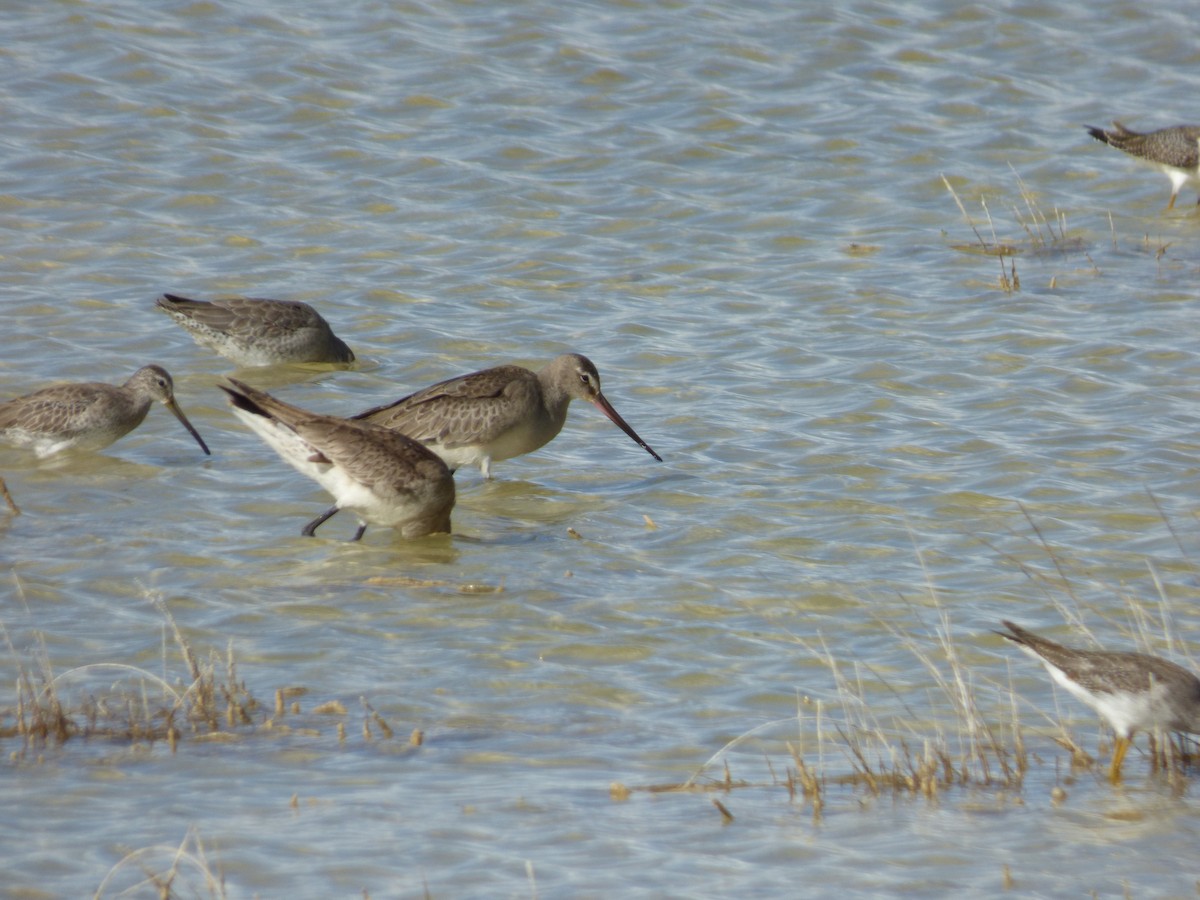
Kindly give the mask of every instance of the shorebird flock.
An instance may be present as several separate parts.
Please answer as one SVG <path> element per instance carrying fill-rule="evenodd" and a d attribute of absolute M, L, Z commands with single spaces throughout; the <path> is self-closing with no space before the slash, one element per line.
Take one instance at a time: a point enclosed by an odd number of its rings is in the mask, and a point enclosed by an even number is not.
<path fill-rule="evenodd" d="M 448 379 L 355 414 L 338 416 L 306 411 L 231 377 L 222 385 L 233 414 L 293 468 L 320 484 L 334 498 L 334 505 L 303 527 L 306 537 L 342 509 L 358 516 L 357 541 L 371 524 L 393 528 L 403 539 L 450 532 L 457 468 L 476 465 L 489 480 L 493 463 L 534 452 L 555 438 L 564 426 L 571 400 L 589 401 L 658 462 L 662 458 L 627 423 L 603 394 L 598 370 L 586 356 L 566 352 L 536 371 L 505 364 Z M 1072 649 L 1006 620 L 998 634 L 1044 665 L 1052 680 L 1099 714 L 1115 732 L 1114 752 L 1107 775 L 1114 784 L 1120 781 L 1123 762 L 1137 731 L 1200 733 L 1200 678 L 1170 660 L 1143 653 Z M 0 403 L 0 437 L 43 458 L 67 451 L 93 451 L 105 448 L 140 425 L 155 400 L 169 408 L 207 456 L 211 450 L 176 403 L 172 378 L 160 365 L 139 368 L 124 384 L 74 383 L 55 385 Z M 155 303 L 201 344 L 245 368 L 302 363 L 352 365 L 356 356 L 315 309 L 301 302 L 254 298 L 202 301 L 165 293 Z M 1090 136 L 1160 170 L 1171 180 L 1170 211 L 1185 184 L 1200 185 L 1200 125 L 1180 125 L 1139 133 L 1115 121 L 1109 130 L 1085 125 Z"/>
<path fill-rule="evenodd" d="M 501 365 L 437 383 L 395 401 L 344 417 L 305 411 L 231 377 L 223 388 L 235 417 L 252 430 L 287 463 L 332 494 L 334 505 L 303 528 L 301 534 L 313 537 L 317 527 L 344 508 L 359 517 L 358 541 L 369 524 L 391 527 L 405 539 L 449 532 L 455 498 L 454 471 L 464 465 L 478 465 L 486 479 L 491 477 L 491 463 L 531 453 L 551 441 L 563 428 L 571 400 L 581 399 L 593 404 L 657 461 L 662 459 L 626 422 L 602 393 L 599 374 L 592 361 L 572 352 L 558 356 L 537 372 L 513 365 Z M 40 458 L 71 450 L 97 450 L 108 446 L 140 425 L 155 399 L 172 411 L 207 455 L 210 449 L 176 403 L 171 376 L 159 365 L 140 368 L 124 385 L 70 383 L 51 386 L 0 404 L 0 436 L 13 445 L 31 447 Z M 313 307 L 300 302 L 255 298 L 202 301 L 165 293 L 155 302 L 199 343 L 244 368 L 316 362 L 341 367 L 355 362 L 354 353 Z"/>

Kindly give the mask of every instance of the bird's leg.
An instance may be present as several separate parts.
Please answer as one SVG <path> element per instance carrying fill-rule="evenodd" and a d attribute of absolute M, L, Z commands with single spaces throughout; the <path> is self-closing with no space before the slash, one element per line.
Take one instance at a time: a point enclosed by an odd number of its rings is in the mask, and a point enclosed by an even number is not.
<path fill-rule="evenodd" d="M 315 536 L 316 529 L 339 511 L 339 507 L 335 505 L 325 512 L 310 522 L 302 529 L 301 534 L 310 537 Z"/>
<path fill-rule="evenodd" d="M 1110 768 L 1109 776 L 1111 783 L 1117 784 L 1121 781 L 1120 771 L 1123 760 L 1131 744 L 1131 739 L 1121 736 L 1117 736 L 1115 740 L 1113 756 Z"/>
<path fill-rule="evenodd" d="M 364 522 L 360 522 L 359 528 L 357 530 L 353 538 L 352 537 L 352 542 L 356 542 L 360 540 L 363 536 L 368 525 Z"/>

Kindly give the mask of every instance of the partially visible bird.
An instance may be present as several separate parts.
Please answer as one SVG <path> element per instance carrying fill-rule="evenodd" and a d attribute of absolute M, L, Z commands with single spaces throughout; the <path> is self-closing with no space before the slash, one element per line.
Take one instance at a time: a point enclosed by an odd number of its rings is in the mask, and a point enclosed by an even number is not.
<path fill-rule="evenodd" d="M 662 458 L 626 423 L 601 392 L 600 377 L 594 364 L 581 354 L 570 353 L 559 356 L 537 372 L 515 365 L 502 365 L 443 381 L 394 402 L 363 411 L 352 417 L 397 431 L 423 443 L 440 456 L 451 469 L 478 464 L 485 478 L 491 478 L 491 463 L 533 452 L 548 443 L 562 430 L 570 401 L 578 398 L 594 405 L 660 463 Z"/>
<path fill-rule="evenodd" d="M 305 526 L 301 533 L 312 537 L 317 527 L 344 507 L 359 516 L 360 526 L 352 540 L 361 539 L 368 523 L 393 527 L 406 539 L 451 531 L 450 515 L 456 498 L 452 474 L 440 458 L 412 439 L 374 425 L 309 412 L 286 403 L 232 378 L 229 386 L 221 385 L 231 402 L 234 414 L 298 471 L 312 479 L 334 496 L 335 506 Z"/>
<path fill-rule="evenodd" d="M 302 302 L 255 298 L 240 298 L 209 301 L 194 300 L 165 293 L 155 303 L 189 332 L 196 341 L 243 367 L 267 366 L 290 363 L 351 363 L 356 359 L 350 348 L 334 334 L 326 320 L 312 307 Z"/>
<path fill-rule="evenodd" d="M 1122 763 L 1137 730 L 1161 730 L 1200 733 L 1200 679 L 1186 669 L 1166 659 L 1142 653 L 1071 649 L 1005 620 L 1001 624 L 1008 630 L 996 632 L 1043 664 L 1055 682 L 1098 713 L 1115 732 L 1116 738 L 1109 776 L 1113 783 L 1119 782 Z"/>
<path fill-rule="evenodd" d="M 148 365 L 139 369 L 121 386 L 95 382 L 58 384 L 0 403 L 0 435 L 14 445 L 32 447 L 38 457 L 42 458 L 67 450 L 97 450 L 108 446 L 141 425 L 153 401 L 157 400 L 167 407 L 194 438 L 206 455 L 210 455 L 209 448 L 178 406 L 174 396 L 173 380 L 166 370 L 156 365 Z"/>
<path fill-rule="evenodd" d="M 1190 181 L 1200 184 L 1200 125 L 1179 125 L 1148 132 L 1138 132 L 1127 128 L 1115 120 L 1111 130 L 1085 126 L 1092 137 L 1160 170 L 1169 178 L 1172 184 L 1172 191 L 1167 209 L 1172 209 L 1182 187 Z"/>

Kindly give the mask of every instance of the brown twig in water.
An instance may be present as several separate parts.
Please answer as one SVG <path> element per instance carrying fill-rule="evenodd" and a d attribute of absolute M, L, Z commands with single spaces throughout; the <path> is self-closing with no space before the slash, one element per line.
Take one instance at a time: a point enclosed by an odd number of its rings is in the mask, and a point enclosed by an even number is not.
<path fill-rule="evenodd" d="M 964 218 L 974 233 L 984 253 L 991 254 L 994 246 L 1000 265 L 1000 287 L 1006 292 L 1010 293 L 1019 289 L 1019 281 L 1016 274 L 1015 259 L 1011 264 L 1011 274 L 1006 270 L 1004 249 L 995 238 L 995 230 L 993 225 L 993 244 L 991 245 L 983 238 L 971 217 L 967 212 L 964 205 L 946 176 L 941 174 L 943 183 L 951 194 Z M 984 209 L 991 223 L 990 215 L 984 202 Z"/>
<path fill-rule="evenodd" d="M 9 508 L 14 515 L 20 515 L 21 511 L 13 499 L 4 478 L 0 476 L 0 493 Z"/>

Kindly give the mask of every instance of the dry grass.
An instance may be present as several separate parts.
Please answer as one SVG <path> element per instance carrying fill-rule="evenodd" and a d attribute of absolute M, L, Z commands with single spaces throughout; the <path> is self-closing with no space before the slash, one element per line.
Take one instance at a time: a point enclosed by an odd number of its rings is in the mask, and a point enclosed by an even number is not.
<path fill-rule="evenodd" d="M 1076 585 L 1093 578 L 1086 568 L 1078 571 L 1045 537 L 1038 524 L 1023 505 L 1019 505 L 1033 535 L 1039 552 L 1050 564 L 1049 570 L 1041 570 L 983 541 L 1002 558 L 1019 570 L 1071 628 L 1072 636 L 1063 643 L 1087 649 L 1132 650 L 1152 655 L 1172 658 L 1193 671 L 1197 671 L 1196 659 L 1188 654 L 1177 633 L 1174 606 L 1168 589 L 1151 559 L 1145 560 L 1149 578 L 1155 589 L 1156 603 L 1151 603 L 1123 588 L 1114 590 L 1105 586 L 1105 592 L 1115 593 L 1122 601 L 1124 621 L 1090 610 L 1079 595 Z M 1094 755 L 1087 752 L 1069 731 L 1065 722 L 1086 714 L 1074 697 L 1067 700 L 1069 708 L 1064 710 L 1056 687 L 1054 717 L 1047 716 L 1056 743 L 1070 752 L 1073 770 L 1091 770 L 1099 768 L 1097 757 L 1107 757 L 1111 752 L 1111 732 L 1105 724 L 1100 727 L 1100 739 Z M 1189 740 L 1180 735 L 1153 732 L 1145 737 L 1151 773 L 1165 775 L 1175 788 L 1185 784 L 1188 770 L 1196 760 L 1196 753 L 1188 747 Z M 1200 576 L 1187 548 L 1156 498 L 1150 493 L 1151 499 L 1180 552 L 1189 583 Z M 1112 632 L 1124 635 L 1130 643 L 1121 645 L 1111 639 L 1101 642 L 1088 624 L 1088 618 L 1101 618 Z M 1037 665 L 1022 657 L 1017 663 Z"/>
<path fill-rule="evenodd" d="M 997 236 L 995 224 L 986 200 L 981 198 L 980 202 L 991 239 L 985 238 L 947 177 L 941 176 L 943 182 L 975 236 L 977 243 L 956 248 L 997 257 L 1000 269 L 998 287 L 1007 293 L 1020 291 L 1021 285 L 1016 263 L 1016 256 L 1022 253 L 1041 255 L 1052 253 L 1080 252 L 1087 259 L 1094 273 L 1097 267 L 1086 254 L 1082 240 L 1068 236 L 1065 213 L 1055 208 L 1051 216 L 1047 216 L 1039 204 L 1037 198 L 1016 172 L 1012 170 L 1018 186 L 1020 202 L 1012 205 L 1013 217 L 1026 236 L 1021 240 L 1002 240 Z M 1051 278 L 1051 288 L 1056 280 Z"/>
<path fill-rule="evenodd" d="M 258 736 L 308 735 L 318 738 L 326 729 L 335 730 L 340 744 L 346 743 L 348 710 L 338 699 L 315 703 L 302 715 L 300 699 L 308 694 L 307 688 L 292 686 L 275 689 L 274 704 L 261 704 L 240 676 L 232 642 L 220 653 L 197 654 L 160 598 L 151 598 L 164 621 L 162 676 L 130 664 L 115 662 L 92 663 L 55 674 L 40 636 L 32 650 L 18 651 L 2 622 L 0 628 L 17 671 L 15 703 L 0 710 L 0 738 L 21 741 L 9 754 L 11 761 L 38 760 L 47 749 L 60 747 L 74 740 L 114 742 L 134 746 L 166 744 L 173 753 L 186 741 L 226 741 Z M 406 740 L 395 740 L 395 729 L 362 697 L 362 737 L 365 742 L 390 742 L 398 753 L 414 752 L 423 743 L 423 732 L 414 728 Z"/>
<path fill-rule="evenodd" d="M 288 718 L 301 715 L 299 698 L 309 693 L 302 687 L 277 688 L 273 710 L 259 703 L 240 677 L 232 644 L 222 653 L 197 654 L 162 601 L 151 597 L 164 621 L 163 677 L 131 664 L 108 662 L 80 666 L 54 675 L 45 644 L 38 635 L 34 649 L 19 654 L 7 629 L 0 622 L 0 630 L 17 669 L 15 704 L 0 711 L 0 738 L 21 742 L 9 755 L 10 762 L 39 762 L 50 748 L 61 748 L 76 740 L 113 742 L 136 747 L 165 743 L 173 753 L 188 742 L 239 740 L 250 736 L 321 735 L 319 729 L 286 724 Z M 102 879 L 93 897 L 157 896 L 161 900 L 183 897 L 226 898 L 225 879 L 208 855 L 196 831 L 190 829 L 179 846 L 159 845 L 129 850 Z M 364 742 L 385 743 L 395 753 L 415 752 L 423 742 L 423 732 L 415 728 L 406 741 L 394 740 L 395 730 L 365 698 L 361 698 Z M 346 706 L 335 700 L 313 705 L 304 722 L 333 718 L 340 745 L 346 742 Z M 19 580 L 15 579 L 22 603 L 25 598 Z"/>
<path fill-rule="evenodd" d="M 173 683 L 145 669 L 122 663 L 98 663 L 77 667 L 54 675 L 41 639 L 31 658 L 23 661 L 4 629 L 5 639 L 18 668 L 16 705 L 2 720 L 0 738 L 20 737 L 24 746 L 12 754 L 16 759 L 75 738 L 104 739 L 141 744 L 166 742 L 173 750 L 182 738 L 255 724 L 259 704 L 239 679 L 232 644 L 223 656 L 211 652 L 206 660 L 198 657 L 164 604 L 155 602 L 168 627 L 184 673 Z M 168 669 L 168 650 L 164 645 L 164 670 Z"/>
<path fill-rule="evenodd" d="M 1020 712 L 1032 708 L 1048 724 L 1034 729 L 1068 752 L 1070 774 L 1086 772 L 1103 779 L 1111 749 L 1111 731 L 1101 725 L 1102 742 L 1094 755 L 1086 752 L 1066 724 L 1089 714 L 1073 697 L 1049 716 L 1021 698 L 1010 681 L 1003 684 L 976 674 L 965 662 L 948 613 L 927 576 L 925 603 L 910 605 L 918 626 L 910 632 L 880 623 L 915 660 L 927 679 L 926 703 L 917 708 L 867 662 L 840 662 L 824 642 L 790 637 L 812 657 L 821 660 L 834 681 L 833 699 L 798 698 L 796 717 L 763 723 L 731 740 L 683 782 L 633 787 L 614 782 L 609 791 L 616 801 L 638 792 L 732 792 L 739 789 L 783 785 L 791 800 L 811 808 L 814 819 L 820 820 L 833 789 L 843 789 L 858 798 L 888 795 L 935 799 L 949 789 L 982 789 L 1019 795 L 1031 765 L 1045 761 L 1027 748 Z M 983 541 L 1051 596 L 1064 619 L 1089 637 L 1068 563 L 1045 539 L 1036 523 L 1022 508 L 1050 571 L 1040 571 Z M 1161 656 L 1165 647 L 1180 656 L 1169 593 L 1152 564 L 1147 564 L 1158 593 L 1157 616 L 1143 601 L 1123 594 L 1136 649 Z M 1176 791 L 1183 791 L 1195 756 L 1180 735 L 1153 734 L 1138 742 L 1148 745 L 1149 770 Z M 768 779 L 734 778 L 728 761 L 732 751 L 755 740 L 778 746 L 778 732 L 783 728 L 794 729 L 781 774 L 767 756 Z M 900 712 L 881 716 L 871 706 L 882 685 L 899 701 Z M 1045 673 L 1033 661 L 1017 654 L 1011 665 L 1034 666 L 1035 677 Z M 921 620 L 932 609 L 933 626 Z M 718 806 L 723 817 L 733 818 L 725 806 Z M 1186 549 L 1176 534 L 1176 543 L 1187 559 Z M 1056 781 L 1062 773 L 1054 760 Z M 1061 787 L 1051 797 L 1058 803 Z"/>
<path fill-rule="evenodd" d="M 859 662 L 844 667 L 826 647 L 816 648 L 799 639 L 799 644 L 825 662 L 835 680 L 836 700 L 827 711 L 818 703 L 811 731 L 815 738 L 816 760 L 808 763 L 800 745 L 789 747 L 793 766 L 788 779 L 799 786 L 801 798 L 812 804 L 814 815 L 819 815 L 823 806 L 822 796 L 829 786 L 848 787 L 873 795 L 894 794 L 934 799 L 944 791 L 956 787 L 1020 789 L 1029 764 L 1013 695 L 1000 693 L 1001 703 L 985 711 L 972 670 L 965 664 L 955 642 L 950 617 L 933 596 L 937 621 L 931 629 L 922 622 L 916 634 L 883 624 L 928 676 L 927 705 L 917 709 L 867 664 Z M 870 698 L 877 688 L 867 686 L 884 682 L 900 702 L 901 713 L 882 718 L 873 711 Z"/>
<path fill-rule="evenodd" d="M 1020 282 L 1016 269 L 1015 255 L 1018 249 L 1010 244 L 1000 242 L 996 236 L 994 225 L 985 200 L 980 200 L 992 235 L 991 243 L 984 238 L 956 192 L 944 173 L 941 177 L 944 184 L 950 193 L 964 218 L 975 235 L 979 249 L 986 255 L 993 255 L 997 257 L 1000 269 L 999 286 L 1006 294 L 1020 290 Z"/>
<path fill-rule="evenodd" d="M 930 677 L 929 710 L 917 711 L 902 701 L 903 714 L 883 720 L 871 708 L 869 683 L 880 680 L 869 665 L 859 662 L 843 666 L 827 647 L 793 636 L 793 640 L 826 665 L 835 683 L 834 701 L 798 697 L 796 717 L 763 723 L 731 740 L 682 783 L 631 787 L 615 783 L 610 790 L 615 800 L 634 792 L 711 791 L 727 792 L 746 787 L 784 786 L 792 800 L 810 808 L 815 820 L 822 816 L 830 789 L 840 788 L 876 797 L 885 795 L 936 798 L 948 789 L 959 787 L 1019 789 L 1029 764 L 1016 715 L 1017 703 L 1010 695 L 1003 720 L 990 719 L 981 709 L 972 676 L 955 646 L 948 616 L 940 609 L 935 645 L 886 625 Z M 794 737 L 784 743 L 789 757 L 779 769 L 767 758 L 768 780 L 734 779 L 727 759 L 734 749 L 765 734 L 768 738 L 786 725 L 795 729 Z M 710 773 L 719 762 L 722 766 L 719 777 Z M 733 820 L 727 809 L 718 807 L 727 821 Z"/>
<path fill-rule="evenodd" d="M 1043 761 L 1027 749 L 1020 711 L 1037 707 L 1022 700 L 1010 682 L 1000 683 L 981 677 L 965 659 L 950 618 L 928 573 L 922 602 L 908 604 L 916 626 L 906 629 L 879 622 L 915 662 L 925 686 L 916 692 L 911 675 L 903 685 L 892 683 L 864 660 L 841 661 L 824 641 L 791 636 L 791 640 L 828 671 L 833 687 L 824 699 L 798 696 L 795 715 L 761 724 L 730 740 L 682 782 L 630 787 L 615 782 L 609 790 L 614 800 L 625 800 L 634 792 L 701 792 L 730 794 L 743 788 L 783 788 L 791 800 L 821 819 L 835 790 L 859 799 L 890 796 L 936 800 L 951 789 L 987 789 L 1005 796 L 1019 794 L 1031 765 Z M 154 600 L 164 622 L 163 671 L 176 670 L 174 680 L 122 663 L 97 663 L 54 674 L 42 642 L 23 659 L 0 624 L 18 672 L 15 707 L 0 711 L 0 738 L 19 738 L 22 746 L 10 756 L 18 760 L 79 738 L 138 743 L 166 742 L 174 752 L 183 740 L 220 740 L 236 735 L 298 732 L 285 721 L 299 714 L 304 688 L 277 688 L 270 710 L 259 703 L 241 679 L 231 644 L 224 653 L 198 657 L 161 600 Z M 1021 506 L 1043 565 L 1040 569 L 980 538 L 1003 561 L 1014 566 L 1052 602 L 1085 643 L 1090 636 L 1070 564 L 1046 539 L 1033 518 Z M 1130 623 L 1127 632 L 1143 652 L 1180 654 L 1170 595 L 1154 566 L 1147 566 L 1158 593 L 1157 615 L 1136 597 L 1124 595 Z M 1093 757 L 1064 724 L 1085 713 L 1074 699 L 1067 699 L 1068 710 L 1041 714 L 1049 728 L 1038 730 L 1070 753 L 1070 771 L 1094 771 L 1111 750 L 1102 744 Z M 1173 786 L 1185 787 L 1192 756 L 1184 742 L 1162 735 L 1149 739 L 1151 771 L 1164 774 Z M 405 741 L 365 698 L 360 698 L 363 742 L 390 741 L 400 753 L 413 752 L 424 740 L 418 728 Z M 767 778 L 735 778 L 730 763 L 734 750 L 762 741 Z M 346 742 L 346 707 L 337 700 L 312 705 L 309 716 L 335 717 L 339 743 Z M 177 865 L 200 871 L 204 856 L 196 838 L 196 851 L 175 850 Z M 724 824 L 737 821 L 727 803 L 714 799 L 713 807 Z M 175 869 L 155 869 L 168 898 Z M 877 713 L 880 685 L 892 695 L 887 714 Z M 120 865 L 131 866 L 162 847 L 133 852 Z M 1014 654 L 1016 667 L 1036 664 Z M 1178 535 L 1170 529 L 1185 559 L 1188 553 Z"/>
<path fill-rule="evenodd" d="M 610 789 L 614 799 L 623 799 L 634 791 L 730 791 L 747 787 L 784 786 L 792 800 L 810 808 L 815 821 L 821 819 L 831 788 L 845 789 L 858 796 L 905 796 L 935 799 L 948 789 L 964 787 L 1019 790 L 1029 763 L 1017 715 L 1018 704 L 1010 690 L 999 708 L 1002 715 L 988 716 L 979 702 L 975 680 L 955 643 L 950 619 L 931 584 L 927 589 L 938 620 L 932 629 L 920 623 L 919 636 L 881 622 L 928 676 L 927 708 L 917 710 L 903 698 L 899 685 L 892 685 L 868 663 L 860 660 L 845 665 L 821 639 L 815 642 L 792 634 L 790 639 L 825 665 L 833 680 L 832 700 L 798 697 L 796 717 L 761 724 L 731 740 L 682 783 L 630 788 L 617 783 Z M 734 780 L 727 760 L 732 750 L 760 736 L 769 738 L 783 727 L 794 728 L 794 737 L 784 743 L 789 756 L 779 771 L 767 758 L 768 781 Z M 880 718 L 870 702 L 882 682 L 900 702 L 901 714 Z M 724 766 L 720 777 L 709 774 L 718 761 Z"/>
<path fill-rule="evenodd" d="M 1036 196 L 1010 164 L 1010 170 L 1017 182 L 1022 203 L 1013 207 L 1014 218 L 1026 233 L 1031 248 L 1035 251 L 1078 249 L 1082 247 L 1082 242 L 1068 237 L 1066 226 L 1066 215 L 1060 210 L 1054 209 L 1052 218 L 1048 218 L 1038 204 Z"/>
<path fill-rule="evenodd" d="M 156 896 L 162 900 L 178 897 L 206 897 L 222 900 L 227 896 L 223 879 L 210 863 L 198 834 L 194 829 L 190 829 L 179 846 L 157 845 L 129 851 L 104 877 L 94 895 L 95 900 L 107 897 Z"/>

